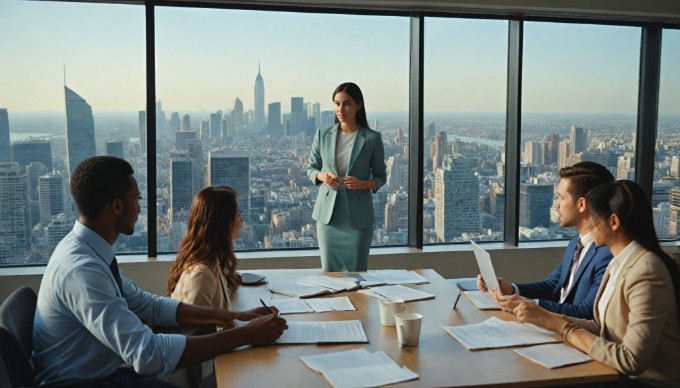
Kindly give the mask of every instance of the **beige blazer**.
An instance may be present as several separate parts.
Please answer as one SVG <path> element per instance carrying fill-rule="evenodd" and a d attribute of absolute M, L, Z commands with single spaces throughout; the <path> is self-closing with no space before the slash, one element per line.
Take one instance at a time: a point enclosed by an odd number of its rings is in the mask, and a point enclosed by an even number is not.
<path fill-rule="evenodd" d="M 193 266 L 182 274 L 174 290 L 171 295 L 172 298 L 179 300 L 185 303 L 205 306 L 229 310 L 231 307 L 229 295 L 228 284 L 223 274 L 217 268 L 208 266 L 204 264 L 198 264 Z M 230 328 L 234 326 L 233 322 L 229 325 L 224 326 L 221 328 Z"/>
<path fill-rule="evenodd" d="M 594 359 L 608 365 L 629 376 L 647 380 L 657 385 L 666 386 L 680 386 L 680 326 L 672 282 L 666 266 L 655 254 L 640 246 L 632 252 L 626 265 L 621 269 L 614 292 L 604 315 L 604 322 L 600 322 L 598 304 L 610 276 L 610 266 L 605 273 L 596 297 L 594 307 L 594 320 L 568 319 L 599 336 L 589 350 L 589 355 Z"/>

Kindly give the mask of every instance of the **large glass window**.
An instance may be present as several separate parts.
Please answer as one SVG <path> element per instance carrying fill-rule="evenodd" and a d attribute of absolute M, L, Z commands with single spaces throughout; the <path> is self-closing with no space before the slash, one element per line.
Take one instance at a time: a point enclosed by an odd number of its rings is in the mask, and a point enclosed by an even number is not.
<path fill-rule="evenodd" d="M 524 42 L 521 159 L 519 230 L 520 240 L 535 240 L 569 238 L 578 233 L 569 225 L 561 225 L 559 214 L 553 207 L 554 190 L 559 181 L 558 172 L 561 167 L 569 166 L 581 161 L 593 161 L 606 166 L 617 179 L 635 179 L 635 142 L 641 29 L 633 27 L 527 22 L 524 31 Z"/>
<path fill-rule="evenodd" d="M 3 0 L 0 15 L 0 50 L 2 57 L 0 76 L 0 205 L 0 265 L 46 263 L 56 245 L 71 229 L 77 217 L 77 212 L 68 188 L 70 174 L 78 163 L 89 156 L 109 154 L 123 157 L 132 164 L 143 196 L 146 192 L 146 163 L 141 145 L 137 111 L 145 108 L 144 8 L 139 6 Z M 133 236 L 121 236 L 115 247 L 118 253 L 147 252 L 146 207 L 143 200 L 141 213 Z"/>
<path fill-rule="evenodd" d="M 156 66 L 157 86 L 158 246 L 159 252 L 175 251 L 185 232 L 187 212 L 194 194 L 207 185 L 227 184 L 238 190 L 241 213 L 245 222 L 235 247 L 242 250 L 316 247 L 316 222 L 310 217 L 318 190 L 304 172 L 316 128 L 331 126 L 335 120 L 331 96 L 336 86 L 349 80 L 362 87 L 370 126 L 382 133 L 388 170 L 388 185 L 373 195 L 377 223 L 372 245 L 407 244 L 408 203 L 406 193 L 407 176 L 409 49 L 409 19 L 405 17 L 365 16 L 156 7 Z"/>
<path fill-rule="evenodd" d="M 667 30 L 663 30 L 662 41 L 659 108 L 659 112 L 654 177 L 652 191 L 652 203 L 657 234 L 660 239 L 677 239 L 680 235 L 680 90 L 680 38 L 680 30 Z"/>
<path fill-rule="evenodd" d="M 503 240 L 505 192 L 504 177 L 505 116 L 507 73 L 507 21 L 436 18 L 425 18 L 424 87 L 424 107 L 425 133 L 423 174 L 424 178 L 424 240 L 425 244 L 475 240 Z"/>

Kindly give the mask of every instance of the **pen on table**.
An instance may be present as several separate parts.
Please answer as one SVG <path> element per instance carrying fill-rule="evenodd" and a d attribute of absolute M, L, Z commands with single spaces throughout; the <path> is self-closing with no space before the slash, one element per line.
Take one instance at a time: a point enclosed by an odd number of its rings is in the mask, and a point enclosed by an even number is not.
<path fill-rule="evenodd" d="M 465 290 L 464 288 L 459 285 L 461 284 L 456 283 L 457 286 L 460 291 L 459 294 L 456 299 L 452 308 L 452 309 L 456 309 L 457 304 L 459 301 L 461 296 Z"/>
<path fill-rule="evenodd" d="M 277 316 L 266 304 L 262 299 L 259 299 L 261 303 L 268 312 L 272 315 Z"/>

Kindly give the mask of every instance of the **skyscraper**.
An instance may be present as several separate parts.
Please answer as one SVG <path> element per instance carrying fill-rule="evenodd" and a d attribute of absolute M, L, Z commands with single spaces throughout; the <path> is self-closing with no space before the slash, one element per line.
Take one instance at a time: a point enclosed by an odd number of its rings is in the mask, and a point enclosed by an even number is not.
<path fill-rule="evenodd" d="M 67 145 L 68 165 L 69 173 L 72 174 L 77 165 L 84 160 L 88 158 L 96 155 L 95 137 L 95 133 L 93 117 L 91 106 L 80 96 L 66 86 L 64 86 L 65 91 L 67 135 Z"/>
<path fill-rule="evenodd" d="M 233 125 L 233 131 L 232 135 L 238 134 L 242 131 L 245 124 L 244 115 L 244 110 L 242 101 L 237 97 L 235 100 L 233 109 L 231 113 L 232 119 L 231 121 Z"/>
<path fill-rule="evenodd" d="M 0 162 L 11 162 L 10 140 L 9 129 L 8 112 L 6 108 L 2 108 L 0 111 Z"/>
<path fill-rule="evenodd" d="M 63 179 L 61 175 L 55 172 L 53 172 L 40 177 L 38 183 L 38 193 L 40 205 L 40 223 L 45 227 L 49 225 L 53 216 L 64 212 L 64 192 Z"/>
<path fill-rule="evenodd" d="M 193 177 L 192 182 L 192 197 L 199 191 L 204 187 L 203 168 L 203 146 L 201 142 L 197 140 L 187 140 L 187 154 L 189 158 L 192 162 L 193 171 L 192 173 Z"/>
<path fill-rule="evenodd" d="M 246 222 L 250 219 L 249 210 L 250 181 L 249 180 L 249 158 L 247 154 L 242 152 L 222 151 L 210 151 L 209 156 L 208 172 L 209 174 L 208 180 L 210 185 L 229 185 L 239 193 L 238 200 L 241 214 Z"/>
<path fill-rule="evenodd" d="M 395 232 L 399 230 L 408 230 L 408 194 L 403 191 L 399 191 L 391 194 L 388 198 L 385 207 L 385 216 L 384 227 L 387 232 Z"/>
<path fill-rule="evenodd" d="M 221 136 L 221 131 L 222 111 L 217 111 L 217 112 L 210 114 L 210 141 L 216 141 L 220 140 Z"/>
<path fill-rule="evenodd" d="M 146 111 L 138 111 L 138 121 L 140 137 L 140 144 L 142 149 L 142 153 L 147 153 L 147 132 L 146 115 Z"/>
<path fill-rule="evenodd" d="M 478 233 L 480 229 L 480 220 L 479 181 L 473 170 L 473 163 L 471 159 L 461 157 L 455 158 L 451 155 L 446 155 L 442 162 L 442 166 L 437 168 L 435 174 L 434 196 L 435 210 L 435 232 L 439 242 L 447 242 L 459 239 L 463 233 Z"/>
<path fill-rule="evenodd" d="M 191 131 L 191 119 L 189 114 L 182 115 L 180 127 L 180 131 L 186 132 Z"/>
<path fill-rule="evenodd" d="M 670 208 L 670 218 L 668 230 L 668 234 L 672 236 L 678 236 L 680 233 L 680 188 L 674 188 L 670 190 L 669 198 Z"/>
<path fill-rule="evenodd" d="M 635 155 L 631 153 L 627 153 L 618 157 L 616 180 L 635 180 Z"/>
<path fill-rule="evenodd" d="M 321 114 L 320 105 L 317 101 L 316 103 L 312 104 L 312 116 L 314 119 L 314 126 L 318 128 L 320 126 L 321 120 Z"/>
<path fill-rule="evenodd" d="M 30 246 L 30 209 L 28 201 L 28 194 L 25 170 L 16 163 L 0 162 L 0 262 L 9 263 L 18 262 L 18 259 L 23 257 Z"/>
<path fill-rule="evenodd" d="M 179 131 L 181 126 L 181 122 L 180 117 L 178 112 L 173 112 L 169 121 L 169 126 L 170 132 L 175 132 Z"/>
<path fill-rule="evenodd" d="M 49 141 L 39 140 L 29 140 L 27 141 L 15 142 L 11 145 L 12 153 L 12 160 L 21 166 L 24 167 L 28 165 L 32 162 L 40 162 L 50 171 L 53 169 L 51 152 L 51 145 Z"/>
<path fill-rule="evenodd" d="M 31 162 L 25 167 L 26 169 L 27 180 L 29 193 L 29 199 L 34 201 L 38 201 L 38 181 L 40 177 L 48 173 L 49 171 L 46 166 L 42 163 L 38 162 Z"/>
<path fill-rule="evenodd" d="M 121 141 L 107 141 L 106 144 L 106 151 L 108 156 L 113 156 L 122 159 L 124 159 L 124 151 L 123 142 Z"/>
<path fill-rule="evenodd" d="M 304 109 L 304 101 L 303 97 L 291 97 L 291 108 L 290 129 L 290 133 L 287 133 L 287 135 L 294 135 L 305 131 L 307 120 L 307 115 Z"/>
<path fill-rule="evenodd" d="M 567 161 L 571 153 L 571 145 L 569 140 L 563 140 L 559 142 L 558 161 L 558 168 L 562 168 L 568 166 Z"/>
<path fill-rule="evenodd" d="M 587 133 L 585 129 L 581 127 L 576 127 L 575 125 L 571 125 L 570 134 L 571 154 L 576 154 L 587 150 L 588 146 L 587 141 Z"/>
<path fill-rule="evenodd" d="M 181 154 L 171 156 L 170 187 L 170 218 L 173 223 L 186 220 L 193 196 L 193 165 L 192 160 Z"/>
<path fill-rule="evenodd" d="M 268 130 L 270 134 L 277 137 L 282 136 L 281 109 L 281 104 L 282 103 L 278 102 L 268 104 Z"/>
<path fill-rule="evenodd" d="M 550 184 L 534 184 L 520 183 L 520 226 L 529 228 L 542 227 L 548 227 L 550 224 L 550 209 L 552 205 L 554 194 L 554 185 Z"/>
<path fill-rule="evenodd" d="M 431 145 L 431 152 L 433 163 L 433 172 L 436 172 L 437 168 L 441 167 L 445 155 L 449 153 L 447 149 L 448 144 L 447 139 L 447 133 L 443 131 L 439 131 L 435 136 Z"/>
<path fill-rule="evenodd" d="M 264 108 L 265 106 L 265 93 L 263 77 L 261 76 L 260 67 L 258 63 L 258 73 L 256 77 L 254 88 L 255 106 L 255 124 L 254 131 L 260 131 L 266 129 Z"/>

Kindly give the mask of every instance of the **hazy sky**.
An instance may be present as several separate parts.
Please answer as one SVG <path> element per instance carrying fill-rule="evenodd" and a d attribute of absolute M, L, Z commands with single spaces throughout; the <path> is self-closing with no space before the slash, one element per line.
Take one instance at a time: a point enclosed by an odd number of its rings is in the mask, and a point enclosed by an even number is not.
<path fill-rule="evenodd" d="M 259 62 L 265 84 L 265 103 L 281 102 L 284 113 L 289 111 L 291 95 L 305 97 L 305 101 L 320 102 L 323 109 L 331 109 L 330 94 L 338 83 L 350 80 L 362 86 L 369 111 L 406 111 L 408 107 L 409 47 L 409 19 L 402 17 L 361 16 L 157 7 L 156 12 L 156 47 L 157 95 L 166 111 L 231 109 L 236 96 L 243 101 L 246 109 L 253 109 L 253 88 Z M 0 106 L 13 111 L 64 110 L 63 66 L 65 62 L 68 85 L 88 101 L 95 111 L 145 109 L 145 75 L 144 8 L 139 6 L 0 0 Z M 546 23 L 525 23 L 523 105 L 524 111 L 636 113 L 640 39 L 640 28 Z M 506 21 L 427 18 L 425 28 L 425 111 L 504 111 L 505 105 L 507 30 Z M 680 112 L 680 31 L 665 31 L 663 40 L 661 112 Z"/>

